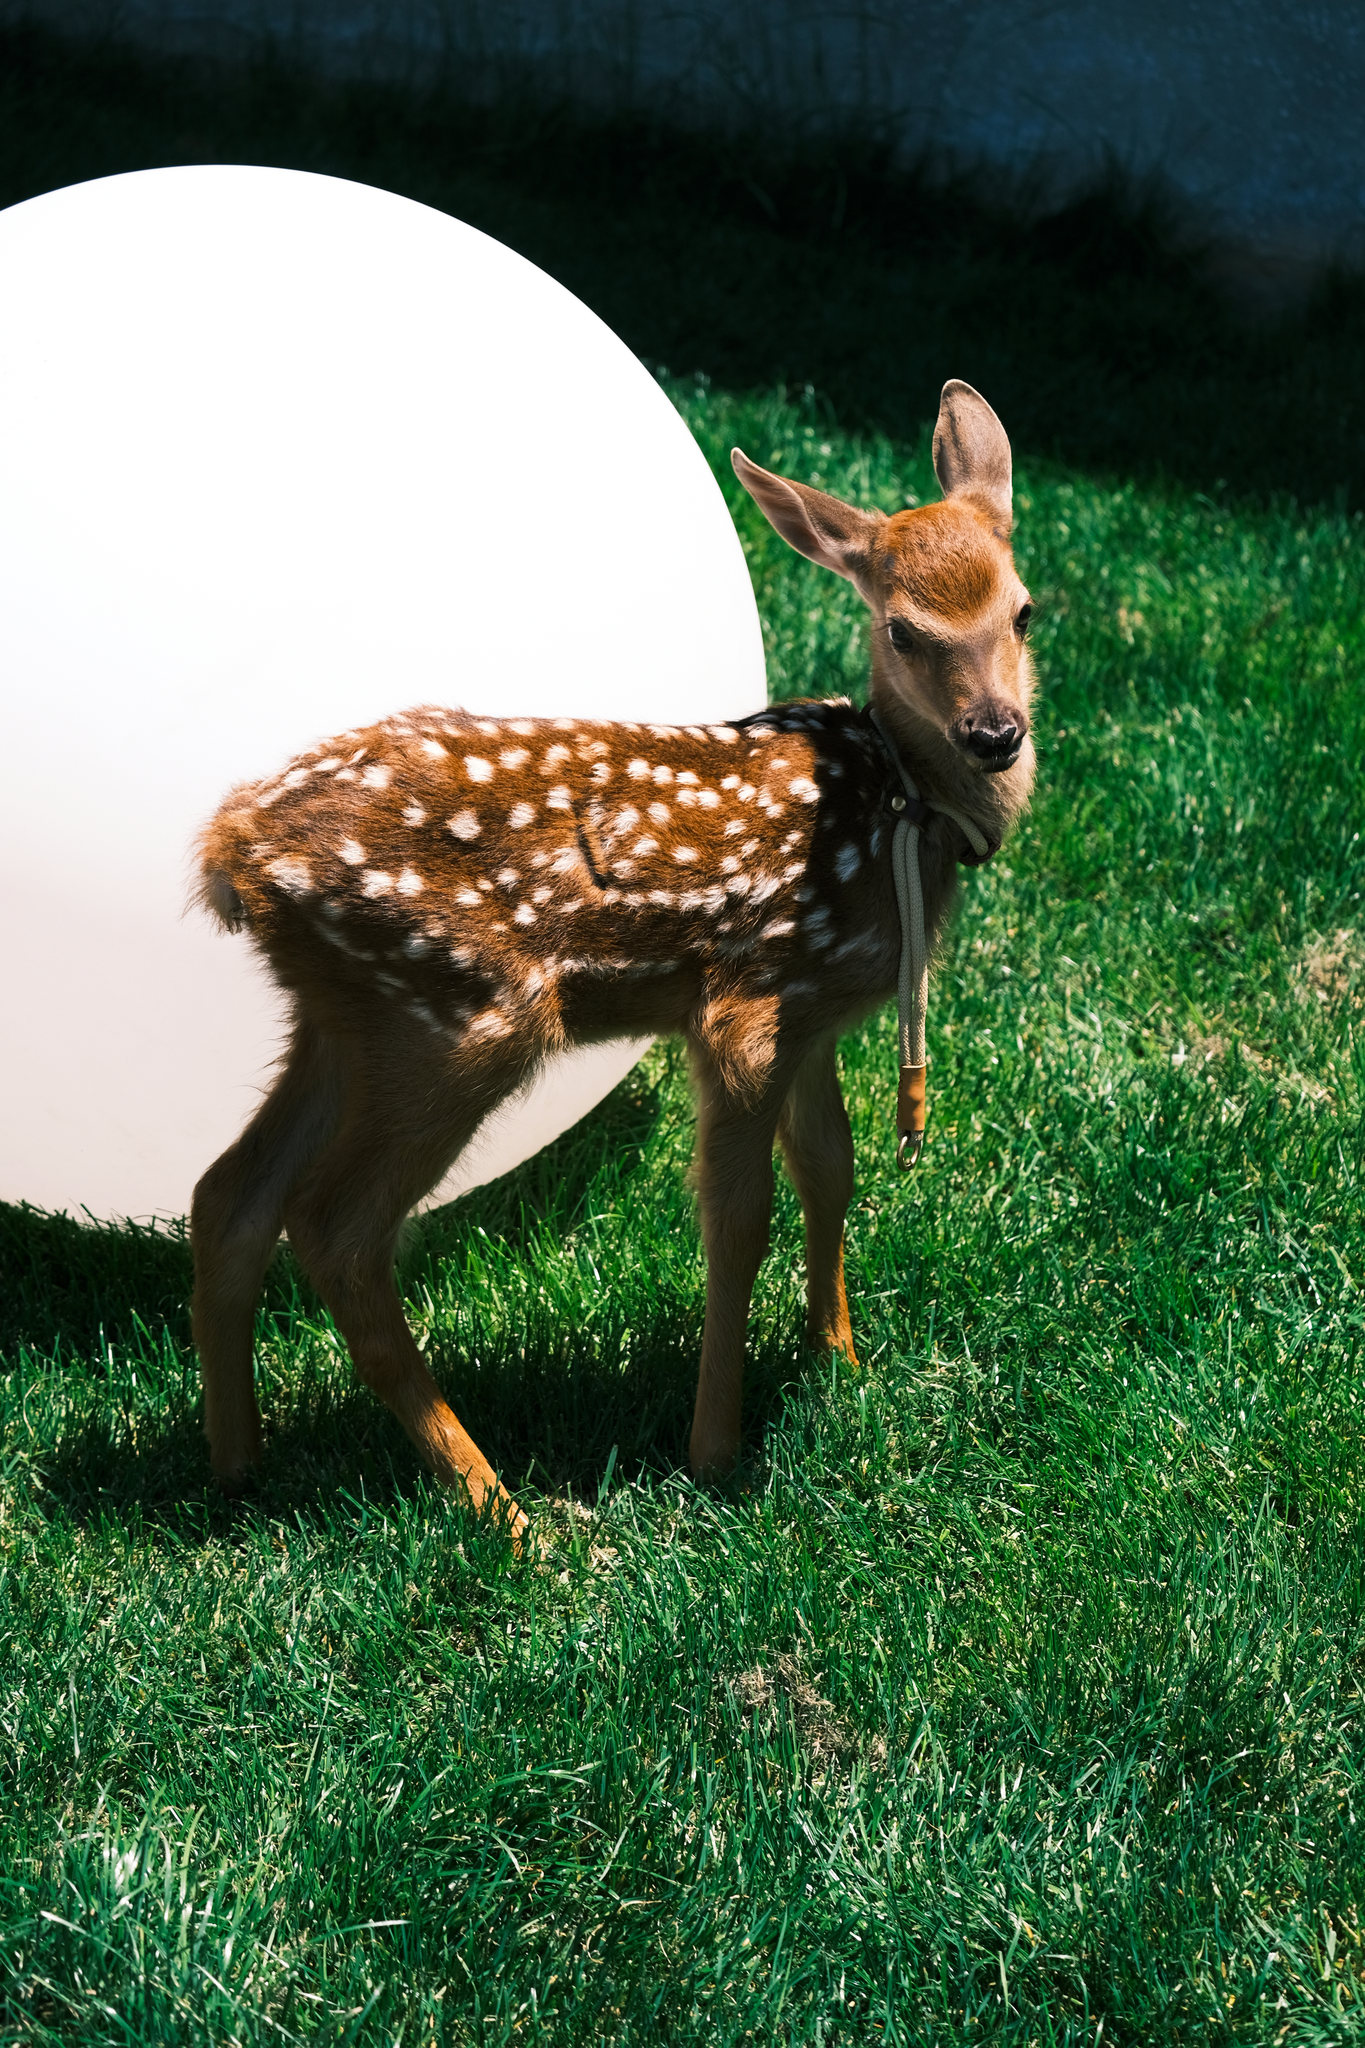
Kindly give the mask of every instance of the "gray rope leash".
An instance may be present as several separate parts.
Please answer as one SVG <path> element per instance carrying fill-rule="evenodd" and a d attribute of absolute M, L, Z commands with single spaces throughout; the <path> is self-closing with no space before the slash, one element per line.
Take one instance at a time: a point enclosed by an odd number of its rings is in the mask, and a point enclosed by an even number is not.
<path fill-rule="evenodd" d="M 924 1143 L 926 1108 L 926 1030 L 929 964 L 920 856 L 921 822 L 928 810 L 941 813 L 956 823 L 979 859 L 988 858 L 992 848 L 976 823 L 942 803 L 926 806 L 875 710 L 868 713 L 904 785 L 905 795 L 891 798 L 892 810 L 902 812 L 893 830 L 891 856 L 901 929 L 901 949 L 898 983 L 898 1024 L 900 1067 L 897 1112 L 897 1164 L 906 1171 L 916 1165 Z"/>

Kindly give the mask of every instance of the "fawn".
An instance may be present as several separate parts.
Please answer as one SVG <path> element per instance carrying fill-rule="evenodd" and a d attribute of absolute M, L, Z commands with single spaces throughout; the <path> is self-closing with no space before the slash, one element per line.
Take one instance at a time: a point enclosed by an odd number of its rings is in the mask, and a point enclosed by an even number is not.
<path fill-rule="evenodd" d="M 552 1050 L 598 1038 L 684 1032 L 698 1095 L 697 1191 L 709 1276 L 690 1462 L 698 1475 L 727 1468 L 739 1451 L 745 1334 L 753 1281 L 768 1247 L 774 1143 L 779 1144 L 805 1210 L 809 1342 L 854 1357 L 843 1272 L 843 1225 L 853 1186 L 853 1150 L 836 1069 L 836 1036 L 895 989 L 902 948 L 889 850 L 907 771 L 918 785 L 919 873 L 929 940 L 943 923 L 959 863 L 990 856 L 1028 800 L 1034 766 L 1029 731 L 1028 597 L 1012 564 L 1011 449 L 995 413 L 967 384 L 945 385 L 932 448 L 943 501 L 890 515 L 861 510 L 732 455 L 738 478 L 791 546 L 852 581 L 872 612 L 871 717 L 844 700 L 799 700 L 717 727 L 485 717 L 420 707 L 315 747 L 273 778 L 232 791 L 201 839 L 202 900 L 230 930 L 245 927 L 293 1003 L 293 1036 L 278 1079 L 237 1142 L 207 1171 L 193 1194 L 194 1319 L 214 1472 L 227 1487 L 240 1483 L 262 1450 L 252 1365 L 254 1305 L 281 1229 L 333 1315 L 360 1375 L 395 1413 L 433 1473 L 502 1517 L 519 1542 L 525 1519 L 443 1397 L 409 1333 L 391 1273 L 397 1235 L 408 1210 L 440 1180 L 482 1119 Z"/>

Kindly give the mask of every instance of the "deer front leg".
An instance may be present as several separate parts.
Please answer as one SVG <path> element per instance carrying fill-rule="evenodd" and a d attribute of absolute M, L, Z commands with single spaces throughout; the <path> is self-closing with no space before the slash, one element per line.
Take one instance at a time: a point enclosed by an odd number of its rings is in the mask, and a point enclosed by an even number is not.
<path fill-rule="evenodd" d="M 801 1200 L 805 1218 L 808 1313 L 806 1335 L 809 1346 L 824 1352 L 840 1351 L 856 1364 L 845 1289 L 843 1248 L 846 1215 L 854 1187 L 854 1155 L 851 1133 L 838 1078 L 835 1043 L 832 1037 L 815 1046 L 798 1069 L 783 1107 L 777 1132 L 787 1167 Z"/>
<path fill-rule="evenodd" d="M 768 1248 L 773 1179 L 772 1150 L 777 1104 L 754 1110 L 727 1099 L 714 1075 L 703 1075 L 699 1116 L 699 1136 L 696 1175 L 703 1239 L 708 1261 L 706 1317 L 689 1458 L 694 1476 L 721 1473 L 734 1465 L 740 1446 L 745 1339 L 753 1283 Z"/>

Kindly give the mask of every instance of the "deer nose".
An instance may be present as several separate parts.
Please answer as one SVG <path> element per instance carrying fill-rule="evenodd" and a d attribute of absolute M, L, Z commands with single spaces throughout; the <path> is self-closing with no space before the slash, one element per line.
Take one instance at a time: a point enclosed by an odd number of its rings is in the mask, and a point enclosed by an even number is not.
<path fill-rule="evenodd" d="M 1014 718 L 1003 712 L 987 711 L 979 714 L 968 714 L 960 722 L 954 736 L 961 747 L 989 770 L 996 771 L 1010 766 L 1016 758 L 1023 740 L 1026 728 Z"/>

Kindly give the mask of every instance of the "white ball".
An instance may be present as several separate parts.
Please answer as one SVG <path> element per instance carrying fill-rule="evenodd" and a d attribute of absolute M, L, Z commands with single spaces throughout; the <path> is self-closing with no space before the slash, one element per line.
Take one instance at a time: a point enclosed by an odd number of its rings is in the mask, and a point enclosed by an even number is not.
<path fill-rule="evenodd" d="M 553 280 L 495 241 L 425 206 L 348 181 L 271 169 L 213 166 L 117 176 L 49 194 L 0 215 L 0 674 L 6 726 L 0 752 L 0 1198 L 112 1217 L 183 1214 L 194 1182 L 249 1117 L 283 1039 L 282 1008 L 247 946 L 188 909 L 191 841 L 232 783 L 267 773 L 312 740 L 427 700 L 496 713 L 711 722 L 760 708 L 765 694 L 760 630 L 744 559 L 719 489 L 683 422 L 650 376 L 606 326 Z M 440 1192 L 450 1195 L 503 1171 L 565 1129 L 622 1077 L 642 1048 L 634 1041 L 564 1057 L 486 1126 Z"/>

